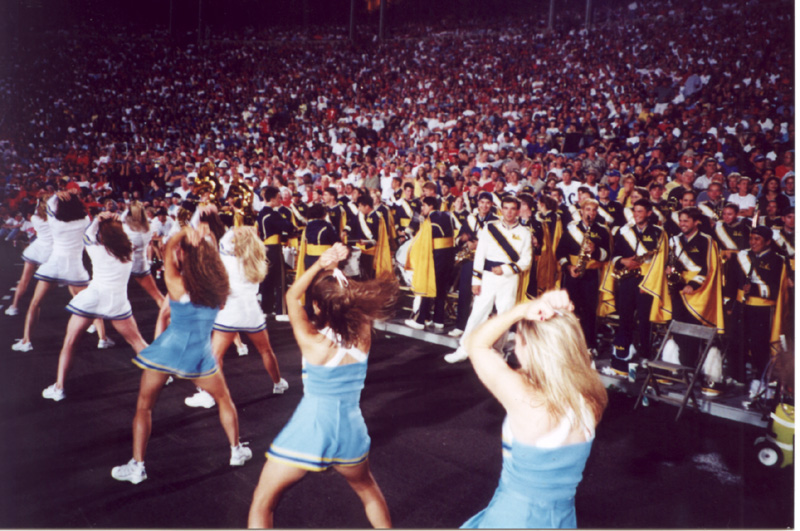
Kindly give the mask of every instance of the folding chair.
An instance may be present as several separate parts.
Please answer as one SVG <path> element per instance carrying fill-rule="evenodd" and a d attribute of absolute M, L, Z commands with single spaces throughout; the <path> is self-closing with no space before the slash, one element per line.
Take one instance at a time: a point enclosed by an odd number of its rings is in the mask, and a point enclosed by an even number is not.
<path fill-rule="evenodd" d="M 695 408 L 699 408 L 695 394 L 695 387 L 709 351 L 716 336 L 716 329 L 699 325 L 691 324 L 673 320 L 668 328 L 655 359 L 651 361 L 646 360 L 642 362 L 642 368 L 646 370 L 646 376 L 634 408 L 638 407 L 646 395 L 648 399 L 679 405 L 679 409 L 675 419 L 677 421 L 680 417 L 689 400 L 691 400 Z M 668 341 L 675 335 L 691 337 L 704 341 L 704 347 L 695 367 L 686 366 L 675 363 L 663 361 L 663 354 Z M 667 396 L 663 393 L 659 384 L 659 380 L 684 384 L 686 386 L 684 394 L 680 399 Z"/>

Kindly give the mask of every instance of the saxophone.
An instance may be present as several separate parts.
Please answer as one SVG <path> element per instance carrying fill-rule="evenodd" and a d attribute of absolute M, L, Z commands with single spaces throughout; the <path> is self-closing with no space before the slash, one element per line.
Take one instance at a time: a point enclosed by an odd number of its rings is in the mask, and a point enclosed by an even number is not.
<path fill-rule="evenodd" d="M 577 278 L 581 278 L 585 274 L 586 268 L 591 258 L 590 244 L 592 243 L 587 231 L 584 236 L 579 253 L 575 271 Z"/>

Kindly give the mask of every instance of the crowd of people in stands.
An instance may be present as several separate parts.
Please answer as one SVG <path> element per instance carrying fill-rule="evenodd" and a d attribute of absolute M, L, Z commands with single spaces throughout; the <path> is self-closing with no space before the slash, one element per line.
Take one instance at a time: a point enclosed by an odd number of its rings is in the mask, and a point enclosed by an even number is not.
<path fill-rule="evenodd" d="M 20 44 L 30 61 L 20 61 L 0 87 L 14 104 L 5 109 L 0 146 L 1 238 L 8 243 L 35 239 L 44 214 L 36 205 L 57 193 L 62 202 L 76 193 L 91 216 L 143 208 L 153 232 L 147 258 L 161 266 L 167 240 L 212 203 L 228 223 L 256 225 L 270 264 L 260 290 L 264 314 L 286 316 L 285 287 L 339 241 L 351 247 L 349 275 L 364 280 L 397 274 L 421 299 L 406 324 L 463 338 L 450 363 L 466 359 L 468 336 L 495 309 L 502 314 L 519 301 L 561 286 L 568 291 L 591 353 L 597 357 L 597 316 L 620 316 L 609 373 L 625 377 L 631 360 L 650 356 L 650 323 L 677 318 L 717 328 L 728 351 L 727 375 L 708 376 L 708 394 L 761 377 L 776 339 L 773 328 L 792 341 L 793 296 L 795 183 L 793 71 L 792 16 L 789 4 L 717 3 L 708 5 L 676 0 L 621 7 L 617 18 L 589 32 L 577 25 L 545 32 L 542 16 L 453 29 L 417 28 L 370 49 L 349 46 L 340 38 L 299 39 L 274 31 L 267 38 L 211 39 L 201 46 L 176 47 L 158 34 L 114 39 L 76 32 L 60 32 Z M 457 314 L 453 320 L 444 311 L 445 295 L 458 292 Z M 692 345 L 678 345 L 681 364 L 693 364 Z M 32 349 L 28 326 L 20 350 Z M 153 298 L 163 307 L 164 296 L 153 286 Z M 90 312 L 79 319 L 83 329 L 91 325 Z M 264 358 L 276 387 L 282 381 Z M 242 451 L 231 434 L 232 452 Z"/>

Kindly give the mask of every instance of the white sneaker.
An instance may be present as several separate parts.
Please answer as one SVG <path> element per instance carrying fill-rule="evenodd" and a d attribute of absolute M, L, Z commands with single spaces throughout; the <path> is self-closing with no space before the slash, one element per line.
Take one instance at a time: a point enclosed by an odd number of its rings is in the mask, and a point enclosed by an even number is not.
<path fill-rule="evenodd" d="M 432 320 L 426 320 L 424 323 L 424 324 L 426 327 L 431 326 L 434 324 Z"/>
<path fill-rule="evenodd" d="M 456 338 L 461 337 L 462 333 L 463 335 L 463 330 L 456 328 L 448 332 L 448 336 Z"/>
<path fill-rule="evenodd" d="M 465 360 L 468 358 L 468 354 L 463 348 L 459 347 L 457 350 L 451 353 L 444 356 L 445 361 L 449 363 L 457 363 Z"/>
<path fill-rule="evenodd" d="M 132 458 L 127 464 L 120 466 L 114 467 L 111 472 L 111 476 L 115 479 L 121 481 L 128 481 L 134 484 L 137 484 L 147 479 L 147 475 L 144 466 L 144 462 L 138 462 Z"/>
<path fill-rule="evenodd" d="M 273 386 L 273 394 L 283 394 L 289 387 L 289 385 L 287 381 L 283 378 L 281 378 L 280 381 Z"/>
<path fill-rule="evenodd" d="M 60 401 L 65 398 L 65 394 L 63 389 L 56 387 L 56 383 L 51 385 L 42 391 L 42 396 L 47 399 L 50 399 L 56 401 Z"/>
<path fill-rule="evenodd" d="M 13 351 L 28 352 L 34 349 L 32 345 L 31 342 L 24 342 L 21 338 L 11 347 Z"/>
<path fill-rule="evenodd" d="M 96 333 L 96 327 L 93 323 L 87 330 L 88 334 L 92 334 Z"/>
<path fill-rule="evenodd" d="M 444 328 L 444 324 L 434 322 L 433 325 L 434 329 L 438 330 L 442 330 Z"/>
<path fill-rule="evenodd" d="M 196 407 L 211 408 L 216 404 L 214 398 L 207 392 L 203 390 L 198 390 L 194 395 L 185 399 L 185 404 L 190 407 Z"/>
<path fill-rule="evenodd" d="M 5 314 L 10 316 L 14 316 L 19 314 L 18 310 L 16 307 L 10 306 L 5 310 Z"/>
<path fill-rule="evenodd" d="M 275 316 L 275 321 L 280 322 L 289 322 L 289 316 L 286 314 L 278 314 L 276 315 Z"/>
<path fill-rule="evenodd" d="M 426 326 L 423 324 L 419 323 L 412 319 L 406 319 L 404 322 L 405 325 L 411 328 L 419 330 L 423 330 Z"/>
<path fill-rule="evenodd" d="M 249 351 L 249 349 L 247 345 L 243 343 L 242 342 L 242 346 L 237 347 L 237 352 L 239 356 L 243 356 L 248 355 Z"/>
<path fill-rule="evenodd" d="M 105 338 L 107 339 L 99 339 L 97 347 L 99 349 L 106 349 L 111 348 L 117 344 L 110 338 Z"/>
<path fill-rule="evenodd" d="M 236 446 L 231 448 L 230 466 L 241 466 L 245 464 L 245 462 L 251 459 L 253 455 L 251 449 L 244 446 L 249 443 L 240 443 Z"/>

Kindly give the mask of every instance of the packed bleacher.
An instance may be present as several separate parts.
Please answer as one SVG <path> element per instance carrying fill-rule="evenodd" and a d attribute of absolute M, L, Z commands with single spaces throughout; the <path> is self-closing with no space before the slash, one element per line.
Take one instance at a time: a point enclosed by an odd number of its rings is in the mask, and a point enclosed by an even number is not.
<path fill-rule="evenodd" d="M 608 246 L 588 263 L 597 297 L 586 301 L 588 314 L 613 315 L 614 270 L 623 269 L 619 240 L 637 222 L 636 203 L 649 200 L 650 222 L 670 240 L 696 234 L 685 231 L 680 218 L 692 207 L 691 221 L 710 243 L 719 276 L 673 264 L 705 298 L 685 303 L 689 316 L 731 335 L 738 305 L 757 306 L 758 322 L 773 327 L 781 286 L 790 286 L 794 270 L 794 107 L 792 39 L 792 4 L 670 2 L 625 4 L 603 12 L 602 24 L 586 32 L 577 16 L 561 19 L 554 32 L 545 31 L 545 16 L 452 26 L 409 26 L 378 46 L 350 46 L 341 34 L 318 32 L 313 39 L 275 30 L 211 36 L 203 45 L 176 46 L 159 31 L 127 39 L 79 30 L 54 32 L 18 44 L 17 62 L 0 84 L 5 97 L 0 143 L 3 224 L 0 237 L 14 247 L 36 238 L 32 220 L 40 195 L 78 185 L 84 202 L 95 215 L 113 200 L 120 208 L 139 200 L 156 226 L 177 222 L 181 208 L 205 199 L 197 187 L 209 181 L 201 169 L 213 166 L 215 195 L 219 207 L 241 208 L 244 198 L 267 245 L 263 208 L 273 208 L 292 224 L 278 232 L 287 271 L 297 267 L 300 248 L 327 245 L 304 234 L 311 205 L 324 204 L 323 218 L 336 228 L 336 240 L 353 242 L 362 257 L 350 272 L 367 277 L 385 265 L 383 242 L 398 263 L 423 225 L 424 197 L 435 197 L 435 211 L 450 212 L 453 262 L 446 271 L 448 290 L 459 291 L 458 318 L 434 316 L 433 325 L 457 337 L 468 326 L 470 281 L 452 268 L 461 249 L 468 260 L 480 233 L 469 220 L 502 213 L 504 197 L 517 196 L 520 215 L 533 234 L 532 256 L 526 296 L 561 285 L 583 248 L 567 249 L 570 224 L 605 227 Z M 738 253 L 751 249 L 750 236 L 759 234 L 786 269 L 785 279 L 760 277 L 756 268 L 736 267 Z M 644 346 L 639 330 L 615 343 L 615 370 L 624 373 L 631 342 Z M 732 378 L 736 384 L 760 378 L 764 363 L 758 361 Z M 592 219 L 582 217 L 584 199 L 598 200 Z M 278 301 L 264 311 L 281 315 L 279 292 L 263 298 Z M 274 208 L 264 196 L 270 186 L 280 191 Z M 409 321 L 424 327 L 429 320 L 414 314 Z M 720 298 L 721 308 L 708 308 L 708 298 Z M 407 260 L 390 269 L 402 277 Z M 374 210 L 385 227 L 368 222 Z M 762 337 L 751 343 L 753 352 L 765 345 Z"/>

